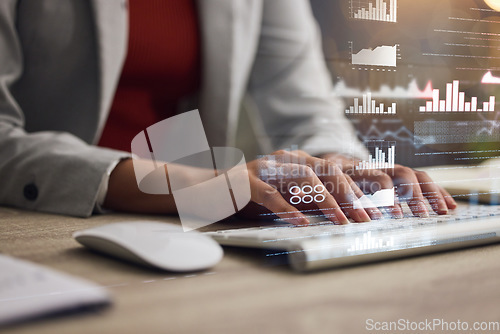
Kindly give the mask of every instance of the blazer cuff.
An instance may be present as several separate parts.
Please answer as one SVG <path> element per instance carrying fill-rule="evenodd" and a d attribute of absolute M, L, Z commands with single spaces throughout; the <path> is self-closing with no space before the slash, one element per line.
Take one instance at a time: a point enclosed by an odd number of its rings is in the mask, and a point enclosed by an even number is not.
<path fill-rule="evenodd" d="M 101 206 L 105 203 L 104 202 L 107 194 L 109 183 L 110 176 L 114 169 L 115 169 L 119 162 L 129 158 L 122 158 L 114 161 L 109 165 L 106 171 L 103 175 L 100 183 L 94 208 L 93 212 L 96 214 L 101 214 L 106 213 L 112 210 L 105 209 Z"/>

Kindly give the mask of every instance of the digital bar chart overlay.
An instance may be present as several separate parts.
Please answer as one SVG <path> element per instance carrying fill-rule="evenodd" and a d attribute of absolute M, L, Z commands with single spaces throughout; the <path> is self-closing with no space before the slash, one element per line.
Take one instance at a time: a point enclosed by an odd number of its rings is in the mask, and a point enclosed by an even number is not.
<path fill-rule="evenodd" d="M 390 168 L 394 168 L 395 162 L 395 142 L 373 141 L 364 144 L 370 150 L 370 154 L 368 160 L 359 162 L 357 166 L 356 165 L 356 170 L 379 169 Z"/>
<path fill-rule="evenodd" d="M 379 46 L 373 49 L 362 49 L 356 53 L 353 52 L 353 44 L 354 43 L 350 42 L 351 52 L 351 63 L 354 65 L 384 66 L 391 67 L 397 67 L 398 45 L 390 46 L 382 45 L 384 46 Z"/>
<path fill-rule="evenodd" d="M 345 110 L 345 114 L 396 114 L 396 103 L 392 103 L 386 110 L 384 103 L 380 103 L 377 107 L 376 102 L 373 98 L 372 100 L 371 92 L 366 92 L 368 93 L 364 94 L 363 93 L 362 104 L 360 102 L 358 98 L 354 98 L 354 105 Z"/>
<path fill-rule="evenodd" d="M 355 0 L 351 0 L 351 8 L 352 18 L 357 19 L 366 20 L 370 20 L 386 22 L 397 22 L 397 0 L 390 0 L 386 1 L 380 0 L 367 1 Z"/>
<path fill-rule="evenodd" d="M 495 112 L 495 96 L 490 96 L 489 101 L 478 104 L 478 97 L 471 97 L 469 102 L 465 102 L 465 93 L 459 91 L 459 80 L 455 80 L 451 83 L 447 83 L 446 88 L 446 95 L 445 100 L 440 100 L 440 89 L 433 89 L 433 97 L 431 101 L 426 101 L 426 106 L 420 106 L 419 110 L 421 113 L 428 112 Z"/>
<path fill-rule="evenodd" d="M 359 237 L 355 238 L 355 241 L 346 252 L 351 252 L 367 250 L 374 250 L 379 249 L 390 248 L 394 247 L 394 237 L 391 236 L 389 239 L 384 241 L 382 238 L 377 238 L 373 236 L 371 231 L 363 233 L 362 239 Z"/>

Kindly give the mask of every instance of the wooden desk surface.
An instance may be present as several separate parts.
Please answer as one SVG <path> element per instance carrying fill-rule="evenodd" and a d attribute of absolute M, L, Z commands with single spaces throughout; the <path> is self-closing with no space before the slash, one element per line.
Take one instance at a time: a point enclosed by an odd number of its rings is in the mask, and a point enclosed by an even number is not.
<path fill-rule="evenodd" d="M 382 321 L 441 319 L 448 321 L 500 321 L 500 290 L 498 286 L 500 278 L 500 245 L 496 245 L 362 266 L 304 274 L 295 273 L 285 266 L 272 266 L 265 262 L 262 252 L 227 248 L 223 261 L 210 271 L 190 275 L 159 272 L 124 263 L 89 252 L 71 238 L 73 231 L 110 222 L 136 219 L 137 216 L 113 214 L 81 219 L 0 208 L 0 252 L 28 260 L 108 286 L 114 300 L 112 307 L 95 312 L 58 317 L 19 325 L 2 331 L 16 333 L 249 333 L 364 333 L 367 319 Z M 174 218 L 153 217 L 167 222 Z"/>

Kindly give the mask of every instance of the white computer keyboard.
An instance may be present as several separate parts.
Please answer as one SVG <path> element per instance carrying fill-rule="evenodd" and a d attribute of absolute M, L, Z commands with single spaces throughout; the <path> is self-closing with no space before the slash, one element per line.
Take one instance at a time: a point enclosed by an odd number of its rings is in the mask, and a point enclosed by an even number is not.
<path fill-rule="evenodd" d="M 206 233 L 223 244 L 230 245 L 245 245 L 247 240 L 249 246 L 255 246 L 263 248 L 276 248 L 275 245 L 281 245 L 285 244 L 287 240 L 294 241 L 307 239 L 324 238 L 347 235 L 363 234 L 369 232 L 396 231 L 394 230 L 403 229 L 407 231 L 424 226 L 430 226 L 440 224 L 452 224 L 456 222 L 463 222 L 495 216 L 500 216 L 500 206 L 480 205 L 463 205 L 447 215 L 439 215 L 433 214 L 428 218 L 424 218 L 414 217 L 411 213 L 408 208 L 405 208 L 405 217 L 400 219 L 386 218 L 365 223 L 352 223 L 345 225 L 336 225 L 327 221 L 312 223 L 306 226 L 285 225 L 225 230 Z"/>
<path fill-rule="evenodd" d="M 463 205 L 449 214 L 440 216 L 433 214 L 428 218 L 414 217 L 406 206 L 404 218 L 398 219 L 386 218 L 365 223 L 352 223 L 345 225 L 335 225 L 330 222 L 322 221 L 305 226 L 284 225 L 216 231 L 206 233 L 223 245 L 229 246 L 262 248 L 267 250 L 266 257 L 272 258 L 286 256 L 291 266 L 297 271 L 307 271 L 416 255 L 491 243 L 500 242 L 500 206 L 476 205 Z"/>

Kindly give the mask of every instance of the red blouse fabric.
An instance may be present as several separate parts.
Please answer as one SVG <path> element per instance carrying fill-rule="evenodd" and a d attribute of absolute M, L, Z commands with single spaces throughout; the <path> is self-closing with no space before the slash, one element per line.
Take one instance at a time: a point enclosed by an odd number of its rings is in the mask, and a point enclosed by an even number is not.
<path fill-rule="evenodd" d="M 129 0 L 129 37 L 128 52 L 108 119 L 98 145 L 130 152 L 130 143 L 135 135 L 152 124 L 174 115 L 176 111 L 176 105 L 180 98 L 198 91 L 200 82 L 200 64 L 201 52 L 199 31 L 195 0 Z"/>

